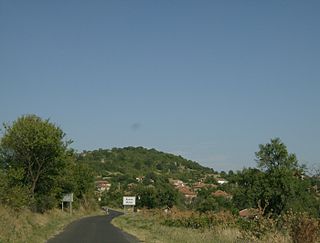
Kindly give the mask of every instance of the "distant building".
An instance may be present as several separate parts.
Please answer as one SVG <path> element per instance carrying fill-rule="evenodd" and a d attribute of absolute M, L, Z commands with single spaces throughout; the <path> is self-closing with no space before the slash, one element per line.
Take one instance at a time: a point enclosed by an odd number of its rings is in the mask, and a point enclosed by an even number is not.
<path fill-rule="evenodd" d="M 212 194 L 213 196 L 218 197 L 222 197 L 227 199 L 231 199 L 232 198 L 232 194 L 231 196 L 230 194 L 226 192 L 221 190 L 216 190 L 218 191 L 212 192 Z"/>
<path fill-rule="evenodd" d="M 253 208 L 247 208 L 245 209 L 244 209 L 240 211 L 239 212 L 239 216 L 244 218 L 251 219 L 257 218 L 260 213 L 259 209 Z"/>
<path fill-rule="evenodd" d="M 194 192 L 188 187 L 182 187 L 178 188 L 179 192 L 183 194 L 186 200 L 186 202 L 190 203 L 193 199 L 197 197 L 197 194 Z"/>
<path fill-rule="evenodd" d="M 145 176 L 140 176 L 136 178 L 137 182 L 142 182 L 144 180 Z"/>
<path fill-rule="evenodd" d="M 127 186 L 128 189 L 131 190 L 137 187 L 137 184 L 133 183 L 129 183 Z"/>
<path fill-rule="evenodd" d="M 100 180 L 95 182 L 98 193 L 99 192 L 109 191 L 110 187 L 111 187 L 111 183 L 107 182 L 109 181 L 104 180 Z"/>
<path fill-rule="evenodd" d="M 222 178 L 216 178 L 217 183 L 221 185 L 229 183 L 228 182 L 226 179 Z"/>
<path fill-rule="evenodd" d="M 179 180 L 169 179 L 169 181 L 173 186 L 177 188 L 178 187 L 185 187 L 185 185 L 183 181 Z"/>
<path fill-rule="evenodd" d="M 193 187 L 194 191 L 197 191 L 203 188 L 207 188 L 208 186 L 208 185 L 202 182 L 197 182 L 193 184 Z"/>

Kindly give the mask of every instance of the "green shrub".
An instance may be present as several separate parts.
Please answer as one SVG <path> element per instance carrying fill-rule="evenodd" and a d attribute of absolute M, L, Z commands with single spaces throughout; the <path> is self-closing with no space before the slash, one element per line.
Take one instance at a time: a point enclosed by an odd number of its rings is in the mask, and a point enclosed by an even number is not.
<path fill-rule="evenodd" d="M 210 229 L 215 227 L 219 225 L 220 226 L 224 226 L 226 227 L 235 225 L 235 221 L 233 216 L 228 212 L 221 212 L 219 213 L 210 213 L 206 214 L 192 213 L 191 215 L 187 213 L 183 214 L 184 213 L 180 213 L 177 215 L 170 216 L 166 218 L 165 218 L 162 224 L 167 226 L 182 227 L 196 229 Z"/>

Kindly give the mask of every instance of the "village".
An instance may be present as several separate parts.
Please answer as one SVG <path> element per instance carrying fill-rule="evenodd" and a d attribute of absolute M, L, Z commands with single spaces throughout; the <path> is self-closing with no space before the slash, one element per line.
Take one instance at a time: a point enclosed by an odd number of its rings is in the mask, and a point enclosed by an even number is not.
<path fill-rule="evenodd" d="M 199 191 L 203 189 L 212 189 L 212 196 L 217 197 L 222 197 L 226 199 L 232 199 L 232 195 L 223 190 L 218 189 L 229 182 L 225 179 L 218 176 L 220 175 L 212 174 L 214 175 L 207 175 L 213 177 L 216 183 L 206 183 L 204 182 L 207 177 L 205 177 L 194 183 L 187 183 L 181 180 L 177 179 L 170 178 L 169 181 L 170 185 L 174 187 L 177 191 L 183 195 L 186 204 L 190 204 L 197 196 Z M 99 202 L 101 200 L 101 196 L 103 193 L 107 193 L 110 189 L 112 185 L 110 181 L 105 178 L 100 178 L 95 181 L 96 190 L 95 192 Z M 133 193 L 131 192 L 139 183 L 143 183 L 145 176 L 140 176 L 135 178 L 137 182 L 134 182 L 127 184 L 127 189 L 124 194 L 126 195 L 130 195 Z M 151 187 L 154 181 L 150 178 Z M 120 188 L 120 183 L 119 186 Z"/>

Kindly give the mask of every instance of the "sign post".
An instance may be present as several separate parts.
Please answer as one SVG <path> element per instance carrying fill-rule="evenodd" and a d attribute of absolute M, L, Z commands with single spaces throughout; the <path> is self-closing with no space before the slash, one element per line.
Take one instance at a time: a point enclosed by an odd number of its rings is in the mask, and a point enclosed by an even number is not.
<path fill-rule="evenodd" d="M 131 209 L 131 206 L 133 210 L 131 211 L 134 211 L 134 207 L 136 204 L 136 197 L 134 196 L 124 196 L 123 199 L 124 212 L 126 212 L 126 208 L 128 205 Z"/>
<path fill-rule="evenodd" d="M 63 210 L 63 206 L 64 202 L 69 202 L 69 206 L 70 214 L 72 214 L 72 207 L 73 197 L 73 193 L 67 193 L 69 194 L 64 194 L 62 200 L 62 212 Z"/>

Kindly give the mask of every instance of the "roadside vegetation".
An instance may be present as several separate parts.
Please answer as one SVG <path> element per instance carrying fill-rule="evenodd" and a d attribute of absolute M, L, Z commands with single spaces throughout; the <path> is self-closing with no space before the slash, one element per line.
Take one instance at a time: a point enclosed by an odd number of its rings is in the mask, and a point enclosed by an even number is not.
<path fill-rule="evenodd" d="M 184 227 L 173 225 L 167 221 L 179 215 L 183 215 L 191 221 L 192 213 L 189 211 L 181 211 L 174 209 L 168 214 L 164 213 L 163 210 L 144 210 L 137 213 L 129 213 L 113 219 L 112 223 L 121 229 L 138 237 L 143 242 L 147 242 L 162 243 L 166 242 L 170 243 L 185 242 L 191 243 L 198 242 L 210 243 L 215 242 L 236 242 L 238 236 L 240 236 L 240 232 L 237 228 L 231 227 L 224 227 L 222 224 L 214 228 L 200 227 Z"/>
<path fill-rule="evenodd" d="M 55 235 L 62 231 L 64 227 L 73 221 L 86 216 L 95 215 L 98 213 L 97 210 L 93 209 L 89 210 L 90 209 L 79 208 L 73 211 L 73 214 L 71 215 L 67 212 L 62 212 L 61 209 L 53 209 L 49 210 L 44 213 L 36 213 L 31 211 L 27 209 L 16 210 L 6 207 L 0 206 L 0 242 L 6 243 L 13 242 L 35 243 L 39 242 L 44 242 Z"/>
<path fill-rule="evenodd" d="M 111 221 L 116 226 L 136 236 L 144 242 L 148 242 L 165 243 L 170 242 L 174 243 L 181 242 L 206 242 L 210 243 L 217 242 L 273 242 L 286 243 L 293 242 L 306 243 L 319 242 L 319 219 L 312 218 L 306 214 L 288 212 L 282 217 L 275 218 L 266 217 L 262 217 L 252 220 L 244 219 L 236 215 L 233 215 L 229 212 L 210 213 L 204 214 L 183 210 L 173 209 L 167 213 L 162 210 L 143 210 L 137 213 L 128 213 Z"/>
<path fill-rule="evenodd" d="M 319 183 L 319 174 L 309 175 L 304 165 L 300 165 L 295 154 L 289 153 L 286 146 L 278 137 L 268 143 L 259 145 L 259 151 L 255 153 L 258 168 L 246 168 L 241 171 L 225 173 L 224 177 L 228 179 L 228 183 L 213 187 L 201 188 L 191 200 L 186 200 L 183 207 L 175 200 L 175 204 L 180 210 L 174 210 L 170 207 L 165 208 L 162 204 L 162 210 L 154 211 L 152 210 L 161 207 L 150 204 L 144 206 L 150 211 L 143 209 L 143 213 L 127 215 L 114 220 L 115 224 L 136 235 L 142 240 L 156 242 L 273 242 L 320 242 L 320 204 Z M 149 200 L 156 200 L 157 196 L 149 197 Z M 188 234 L 191 229 L 192 235 Z M 138 207 L 142 205 L 138 203 Z"/>
<path fill-rule="evenodd" d="M 44 120 L 34 115 L 27 115 L 19 117 L 15 122 L 4 124 L 1 130 L 2 134 L 0 142 L 0 242 L 42 242 L 48 237 L 54 233 L 67 223 L 82 216 L 89 214 L 97 210 L 97 205 L 94 196 L 95 185 L 94 184 L 94 175 L 91 169 L 87 166 L 83 164 L 78 164 L 75 159 L 75 154 L 73 150 L 69 148 L 71 141 L 67 140 L 64 133 L 59 127 L 48 120 Z M 67 193 L 73 193 L 73 205 L 74 213 L 71 217 L 68 212 L 61 212 L 61 202 L 62 196 Z"/>

